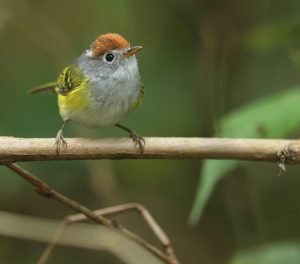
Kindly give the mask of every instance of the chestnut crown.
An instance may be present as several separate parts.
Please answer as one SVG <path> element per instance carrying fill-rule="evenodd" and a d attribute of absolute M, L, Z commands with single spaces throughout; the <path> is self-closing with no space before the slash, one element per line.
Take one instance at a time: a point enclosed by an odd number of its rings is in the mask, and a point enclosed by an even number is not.
<path fill-rule="evenodd" d="M 124 38 L 120 35 L 115 33 L 108 33 L 98 36 L 96 39 L 91 45 L 91 49 L 90 49 L 92 57 L 96 58 L 104 54 L 109 51 L 113 50 L 122 49 L 126 49 L 130 47 L 130 43 Z"/>

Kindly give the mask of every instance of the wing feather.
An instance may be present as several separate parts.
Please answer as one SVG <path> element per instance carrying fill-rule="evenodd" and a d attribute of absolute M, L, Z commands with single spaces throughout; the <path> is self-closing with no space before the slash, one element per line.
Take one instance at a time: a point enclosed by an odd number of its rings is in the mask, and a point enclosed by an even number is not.
<path fill-rule="evenodd" d="M 64 96 L 66 96 L 71 92 L 80 87 L 81 84 L 85 81 L 86 81 L 86 78 L 84 74 L 79 68 L 74 65 L 70 65 L 65 68 L 59 76 L 58 79 L 56 88 L 56 92 Z"/>
<path fill-rule="evenodd" d="M 38 93 L 50 92 L 54 92 L 55 88 L 57 84 L 57 82 L 51 82 L 46 84 L 30 89 L 28 92 L 29 96 L 30 95 Z"/>

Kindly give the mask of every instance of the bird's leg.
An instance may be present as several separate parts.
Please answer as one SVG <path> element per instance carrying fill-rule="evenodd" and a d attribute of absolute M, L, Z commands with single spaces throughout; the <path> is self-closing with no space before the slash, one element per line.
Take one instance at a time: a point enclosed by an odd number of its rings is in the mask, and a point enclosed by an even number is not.
<path fill-rule="evenodd" d="M 144 152 L 145 141 L 143 137 L 142 137 L 135 131 L 120 124 L 116 124 L 116 126 L 128 132 L 130 137 L 133 139 L 135 146 L 137 146 L 138 144 L 141 154 Z"/>
<path fill-rule="evenodd" d="M 65 120 L 61 127 L 56 136 L 55 144 L 56 148 L 56 153 L 58 154 L 62 148 L 67 148 L 67 143 L 63 136 L 63 130 L 68 121 L 69 120 Z"/>

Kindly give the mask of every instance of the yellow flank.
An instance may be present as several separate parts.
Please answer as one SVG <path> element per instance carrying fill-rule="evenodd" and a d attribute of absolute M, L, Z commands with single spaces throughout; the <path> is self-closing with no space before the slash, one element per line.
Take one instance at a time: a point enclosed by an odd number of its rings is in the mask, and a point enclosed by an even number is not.
<path fill-rule="evenodd" d="M 89 93 L 87 88 L 88 84 L 86 83 L 79 86 L 77 90 L 72 91 L 67 95 L 63 95 L 59 94 L 58 97 L 58 102 L 61 114 L 71 111 L 77 111 L 82 109 L 87 106 L 90 102 L 90 98 Z"/>
<path fill-rule="evenodd" d="M 58 94 L 58 103 L 61 115 L 63 116 L 67 116 L 69 112 L 73 112 L 80 111 L 88 105 L 90 104 L 90 90 L 88 89 L 89 85 L 89 81 L 80 70 L 80 69 L 72 65 L 65 68 L 62 72 L 58 78 L 56 89 L 55 89 Z"/>

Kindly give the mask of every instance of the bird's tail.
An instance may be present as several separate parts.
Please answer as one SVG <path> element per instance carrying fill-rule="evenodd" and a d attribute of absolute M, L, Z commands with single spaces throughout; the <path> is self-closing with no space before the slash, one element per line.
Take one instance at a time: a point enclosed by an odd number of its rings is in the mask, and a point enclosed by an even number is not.
<path fill-rule="evenodd" d="M 49 92 L 54 92 L 55 90 L 55 88 L 57 84 L 56 82 L 52 82 L 50 83 L 49 83 L 33 88 L 28 91 L 29 96 L 30 95 L 38 93 Z"/>

